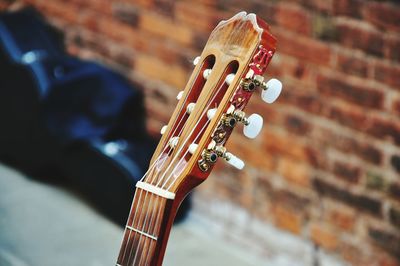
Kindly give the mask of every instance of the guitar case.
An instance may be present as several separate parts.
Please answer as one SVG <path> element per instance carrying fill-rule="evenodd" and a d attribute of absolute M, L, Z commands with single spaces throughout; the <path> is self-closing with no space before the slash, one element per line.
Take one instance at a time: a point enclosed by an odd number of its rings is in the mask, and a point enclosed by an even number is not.
<path fill-rule="evenodd" d="M 84 197 L 110 218 L 121 225 L 125 225 L 135 185 L 145 172 L 158 140 L 153 139 L 147 134 L 145 124 L 145 111 L 140 86 L 133 84 L 120 75 L 98 64 L 81 60 L 67 55 L 63 43 L 62 35 L 48 24 L 33 8 L 20 11 L 0 14 L 0 93 L 0 159 L 30 174 L 47 181 L 72 185 Z M 190 202 L 186 201 L 177 217 L 178 221 L 186 215 Z"/>

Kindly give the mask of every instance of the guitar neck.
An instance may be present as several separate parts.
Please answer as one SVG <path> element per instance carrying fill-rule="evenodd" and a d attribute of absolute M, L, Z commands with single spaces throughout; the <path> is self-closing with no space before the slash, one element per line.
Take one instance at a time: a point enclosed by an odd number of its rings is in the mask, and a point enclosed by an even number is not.
<path fill-rule="evenodd" d="M 147 190 L 137 188 L 125 230 L 117 262 L 117 265 L 125 266 L 136 265 L 161 265 L 165 251 L 167 242 L 176 212 L 177 208 L 176 200 L 172 200 L 162 196 L 162 193 L 155 194 Z"/>

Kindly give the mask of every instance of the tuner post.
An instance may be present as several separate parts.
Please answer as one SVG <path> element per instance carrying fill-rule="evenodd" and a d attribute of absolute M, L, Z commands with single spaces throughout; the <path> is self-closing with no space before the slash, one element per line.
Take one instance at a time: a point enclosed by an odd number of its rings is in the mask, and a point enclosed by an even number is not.
<path fill-rule="evenodd" d="M 244 90 L 251 92 L 252 91 L 257 87 L 254 81 L 252 81 L 254 80 L 250 78 L 246 78 L 241 81 L 241 86 L 242 86 Z"/>
<path fill-rule="evenodd" d="M 210 169 L 211 165 L 215 164 L 219 156 L 218 155 L 215 151 L 214 149 L 205 149 L 202 154 L 201 158 L 198 162 L 198 165 L 200 169 L 204 172 L 208 171 Z"/>
<path fill-rule="evenodd" d="M 236 124 L 237 122 L 236 118 L 232 115 L 230 115 L 224 114 L 221 120 L 222 124 L 229 127 L 233 128 Z"/>

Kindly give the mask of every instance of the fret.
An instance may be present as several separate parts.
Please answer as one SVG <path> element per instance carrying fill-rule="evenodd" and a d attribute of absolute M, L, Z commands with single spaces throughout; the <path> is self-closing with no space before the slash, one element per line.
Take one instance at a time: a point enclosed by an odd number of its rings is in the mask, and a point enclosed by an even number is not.
<path fill-rule="evenodd" d="M 137 182 L 136 187 L 140 188 L 144 190 L 152 193 L 159 196 L 164 198 L 173 200 L 175 198 L 175 194 L 171 192 L 160 188 L 148 183 L 142 182 L 138 181 L 140 182 Z"/>
<path fill-rule="evenodd" d="M 140 230 L 130 226 L 126 226 L 127 229 L 131 230 L 140 234 L 156 241 L 157 241 L 157 237 L 149 234 Z"/>
<path fill-rule="evenodd" d="M 159 234 L 164 220 L 170 208 L 170 206 L 174 201 L 143 189 L 137 186 L 131 212 L 126 226 L 120 252 L 117 262 L 120 266 L 137 265 L 136 263 L 148 265 L 148 263 L 153 266 L 153 254 L 159 250 L 161 245 Z M 140 210 L 137 206 L 141 206 Z M 135 264 L 131 263 L 135 260 Z"/>

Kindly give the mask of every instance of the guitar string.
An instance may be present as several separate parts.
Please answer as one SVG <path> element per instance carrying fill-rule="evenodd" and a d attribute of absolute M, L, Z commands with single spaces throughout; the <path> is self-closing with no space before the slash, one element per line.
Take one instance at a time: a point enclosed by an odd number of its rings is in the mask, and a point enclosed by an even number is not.
<path fill-rule="evenodd" d="M 162 204 L 160 204 L 160 206 L 155 208 L 157 213 L 156 217 L 155 218 L 156 222 L 158 220 L 161 213 L 162 208 Z M 200 136 L 202 132 L 209 122 L 211 120 L 207 120 L 207 121 L 203 126 L 203 127 L 200 131 L 200 132 L 196 137 L 194 141 L 196 141 L 199 136 Z M 152 234 L 155 235 L 156 235 L 157 231 L 159 228 L 157 230 L 156 226 L 154 226 Z M 147 257 L 149 256 L 150 249 L 148 249 L 146 253 L 145 261 L 147 261 Z M 151 215 L 149 225 L 148 231 L 150 232 L 149 228 L 150 229 L 152 217 L 154 217 L 154 215 Z M 188 149 L 185 153 L 185 154 L 181 159 L 180 161 L 185 158 L 183 157 L 186 156 L 188 152 Z M 176 181 L 175 179 L 174 182 Z M 151 198 L 150 201 L 152 200 Z M 160 200 L 162 200 L 161 198 Z"/>
<path fill-rule="evenodd" d="M 174 137 L 176 137 L 174 135 L 176 131 L 179 127 L 186 115 L 184 114 L 178 123 L 178 124 L 175 128 L 174 132 L 170 135 Z M 191 92 L 193 87 L 192 87 L 186 97 L 184 101 L 185 102 L 186 102 Z M 132 253 L 131 251 L 133 247 L 133 245 L 132 245 L 129 252 L 130 256 L 129 254 L 128 262 L 129 264 L 130 257 Z M 123 259 L 125 258 L 126 250 L 128 246 L 129 245 L 126 245 L 124 250 Z M 127 241 L 129 243 L 131 236 L 132 230 L 130 230 L 129 235 Z M 136 212 L 132 221 L 132 225 L 134 224 L 137 212 Z M 162 156 L 168 146 L 168 142 L 167 141 L 166 146 L 163 152 L 160 156 Z M 180 136 L 183 130 L 183 125 L 180 131 L 177 136 Z M 143 191 L 143 190 L 140 190 L 139 200 L 139 202 Z M 144 175 L 141 180 L 142 181 L 148 176 L 146 175 Z M 143 211 L 140 212 L 140 216 L 138 219 L 140 222 L 141 213 L 142 215 Z M 136 232 L 134 232 L 133 237 L 136 235 Z M 150 180 L 150 183 L 154 182 L 152 181 L 154 180 Z M 148 193 L 146 190 L 146 197 Z M 181 108 L 180 112 L 181 112 L 183 108 Z M 174 126 L 176 123 L 175 121 Z M 158 176 L 159 175 L 155 176 L 158 177 Z M 197 79 L 198 75 L 196 78 Z M 182 107 L 184 106 L 183 104 Z"/>
<path fill-rule="evenodd" d="M 133 230 L 129 230 L 129 232 L 128 236 L 126 240 L 126 245 L 125 245 L 123 254 L 121 258 L 122 261 L 124 261 L 126 253 L 126 250 L 129 243 L 132 231 Z M 131 216 L 135 202 L 135 201 L 137 194 L 136 192 L 134 195 L 134 197 L 131 206 L 128 218 L 127 224 L 129 227 L 129 219 Z M 155 160 L 155 161 L 147 171 L 144 175 L 145 176 L 154 168 L 160 158 L 161 158 L 162 154 Z M 126 235 L 127 226 L 126 228 L 125 226 L 124 232 L 124 236 Z M 138 202 L 140 202 L 141 194 L 140 192 L 139 194 L 139 198 Z M 121 245 L 123 244 L 124 240 L 125 237 L 124 237 L 123 237 Z M 133 224 L 134 220 L 134 218 L 132 221 Z M 166 151 L 166 148 L 165 149 Z"/>
<path fill-rule="evenodd" d="M 208 101 L 207 106 L 203 110 L 207 110 L 202 113 L 199 120 L 193 128 L 189 135 L 185 140 L 180 149 L 170 163 L 168 167 L 164 172 L 164 173 L 166 173 L 173 164 L 178 157 L 180 153 L 181 153 L 184 146 L 188 141 L 192 135 L 194 130 L 194 128 L 195 130 L 201 121 L 201 120 L 208 110 L 209 107 L 211 106 L 216 97 L 224 86 L 225 86 L 225 82 L 223 82 L 220 86 L 217 91 L 214 95 L 212 99 Z M 164 186 L 169 180 L 172 176 L 177 167 L 184 157 L 188 154 L 189 150 L 187 150 L 184 155 L 180 160 L 175 166 L 175 167 L 172 171 L 171 175 L 169 176 L 168 177 L 163 186 L 159 187 L 161 188 L 165 187 Z M 206 122 L 203 126 L 200 131 L 195 138 L 194 143 L 197 139 L 202 133 L 204 129 L 208 124 L 210 120 L 208 118 Z M 158 188 L 158 186 L 166 174 L 165 174 L 161 177 L 156 185 Z M 146 219 L 147 221 L 148 210 L 146 213 Z M 171 185 L 169 186 L 173 185 L 176 180 L 176 178 Z M 158 211 L 159 214 L 162 208 L 161 207 Z M 141 236 L 139 236 L 139 243 L 140 245 L 140 240 Z M 150 203 L 152 200 L 152 198 L 150 198 Z M 158 218 L 158 213 L 156 218 L 157 220 Z M 145 227 L 145 224 L 142 226 Z"/>
<path fill-rule="evenodd" d="M 160 159 L 164 154 L 168 147 L 168 141 L 160 154 L 153 163 L 140 180 L 141 181 L 143 181 L 148 174 L 150 172 L 151 172 L 158 163 Z M 124 249 L 123 255 L 121 259 L 123 261 L 125 258 L 127 247 L 131 236 L 132 230 L 129 230 L 129 234 L 127 240 L 126 238 L 127 243 Z M 173 136 L 180 125 L 184 119 L 185 115 L 183 115 L 179 121 L 177 127 L 176 127 L 171 135 Z M 128 221 L 127 223 L 129 226 L 129 218 L 131 215 L 132 210 L 133 212 L 133 206 L 135 201 L 136 193 L 135 194 L 131 205 L 131 209 L 128 217 Z M 140 193 L 138 202 L 140 202 L 141 195 L 143 190 L 140 190 Z M 134 224 L 136 214 L 136 212 L 132 221 L 132 224 Z M 126 234 L 126 230 L 127 228 L 125 226 L 124 235 Z M 123 237 L 122 241 L 121 246 L 124 240 L 124 239 Z M 179 133 L 179 135 L 182 131 L 182 128 Z"/>
<path fill-rule="evenodd" d="M 184 114 L 179 121 L 178 124 L 175 128 L 171 136 L 175 137 L 174 135 L 176 131 L 179 127 L 181 125 L 182 121 L 187 121 L 183 119 L 187 116 Z M 143 210 L 144 208 L 139 211 L 141 212 L 136 212 L 132 221 L 132 228 L 135 223 L 135 218 L 137 214 L 139 214 L 138 221 L 139 223 L 142 216 Z M 134 245 L 132 245 L 136 242 L 134 241 L 131 246 L 129 253 L 128 264 L 132 255 L 132 252 L 131 252 L 134 247 Z M 158 176 L 158 174 L 156 175 L 150 175 L 150 179 L 151 178 L 149 183 L 151 184 L 154 180 L 151 180 Z M 147 191 L 145 191 L 145 195 L 144 202 L 145 204 L 147 196 L 150 193 Z M 164 153 L 168 147 L 168 141 L 165 148 L 160 156 L 164 155 Z M 140 192 L 139 203 L 143 192 L 143 190 L 140 190 Z M 183 129 L 183 125 L 178 134 L 178 136 L 182 133 Z M 138 232 L 134 232 L 132 237 L 134 238 Z M 141 181 L 145 179 L 148 176 L 144 176 L 141 180 Z M 141 235 L 140 233 L 139 235 L 139 240 L 137 241 L 140 241 Z M 139 249 L 136 249 L 135 256 L 136 258 L 136 254 L 138 250 Z M 140 231 L 145 232 L 143 229 Z M 130 238 L 128 238 L 128 241 L 130 241 Z M 132 233 L 132 230 L 129 232 Z M 186 102 L 187 98 L 185 98 Z M 148 207 L 147 210 L 145 211 L 148 211 Z"/>
<path fill-rule="evenodd" d="M 168 148 L 168 141 L 160 154 L 152 165 L 145 174 L 140 180 L 141 181 L 142 181 L 148 176 L 150 172 L 154 170 L 154 169 L 160 161 L 161 157 L 165 155 L 165 152 Z M 131 240 L 131 238 L 132 230 L 129 230 L 129 234 L 127 239 L 126 240 L 127 244 L 124 249 L 124 254 L 123 252 L 122 260 L 126 259 L 125 258 L 128 245 Z M 174 135 L 177 129 L 182 122 L 184 118 L 184 116 L 182 116 L 182 117 L 179 121 L 177 126 L 174 131 L 171 135 Z M 132 227 L 135 223 L 137 213 L 136 211 L 132 220 Z M 138 192 L 139 196 L 138 203 L 139 203 L 142 196 L 143 189 L 142 191 L 142 189 Z M 133 205 L 135 201 L 133 201 L 130 213 L 128 217 L 130 217 L 131 213 L 133 210 Z M 135 193 L 134 200 L 137 194 L 138 193 Z M 135 231 L 132 237 L 137 233 Z M 128 221 L 128 226 L 129 224 L 129 219 Z M 131 258 L 128 258 L 128 262 L 129 260 Z M 147 196 L 147 192 L 146 190 L 146 194 Z M 126 232 L 126 227 L 125 230 Z M 137 207 L 136 210 L 137 211 Z"/>

